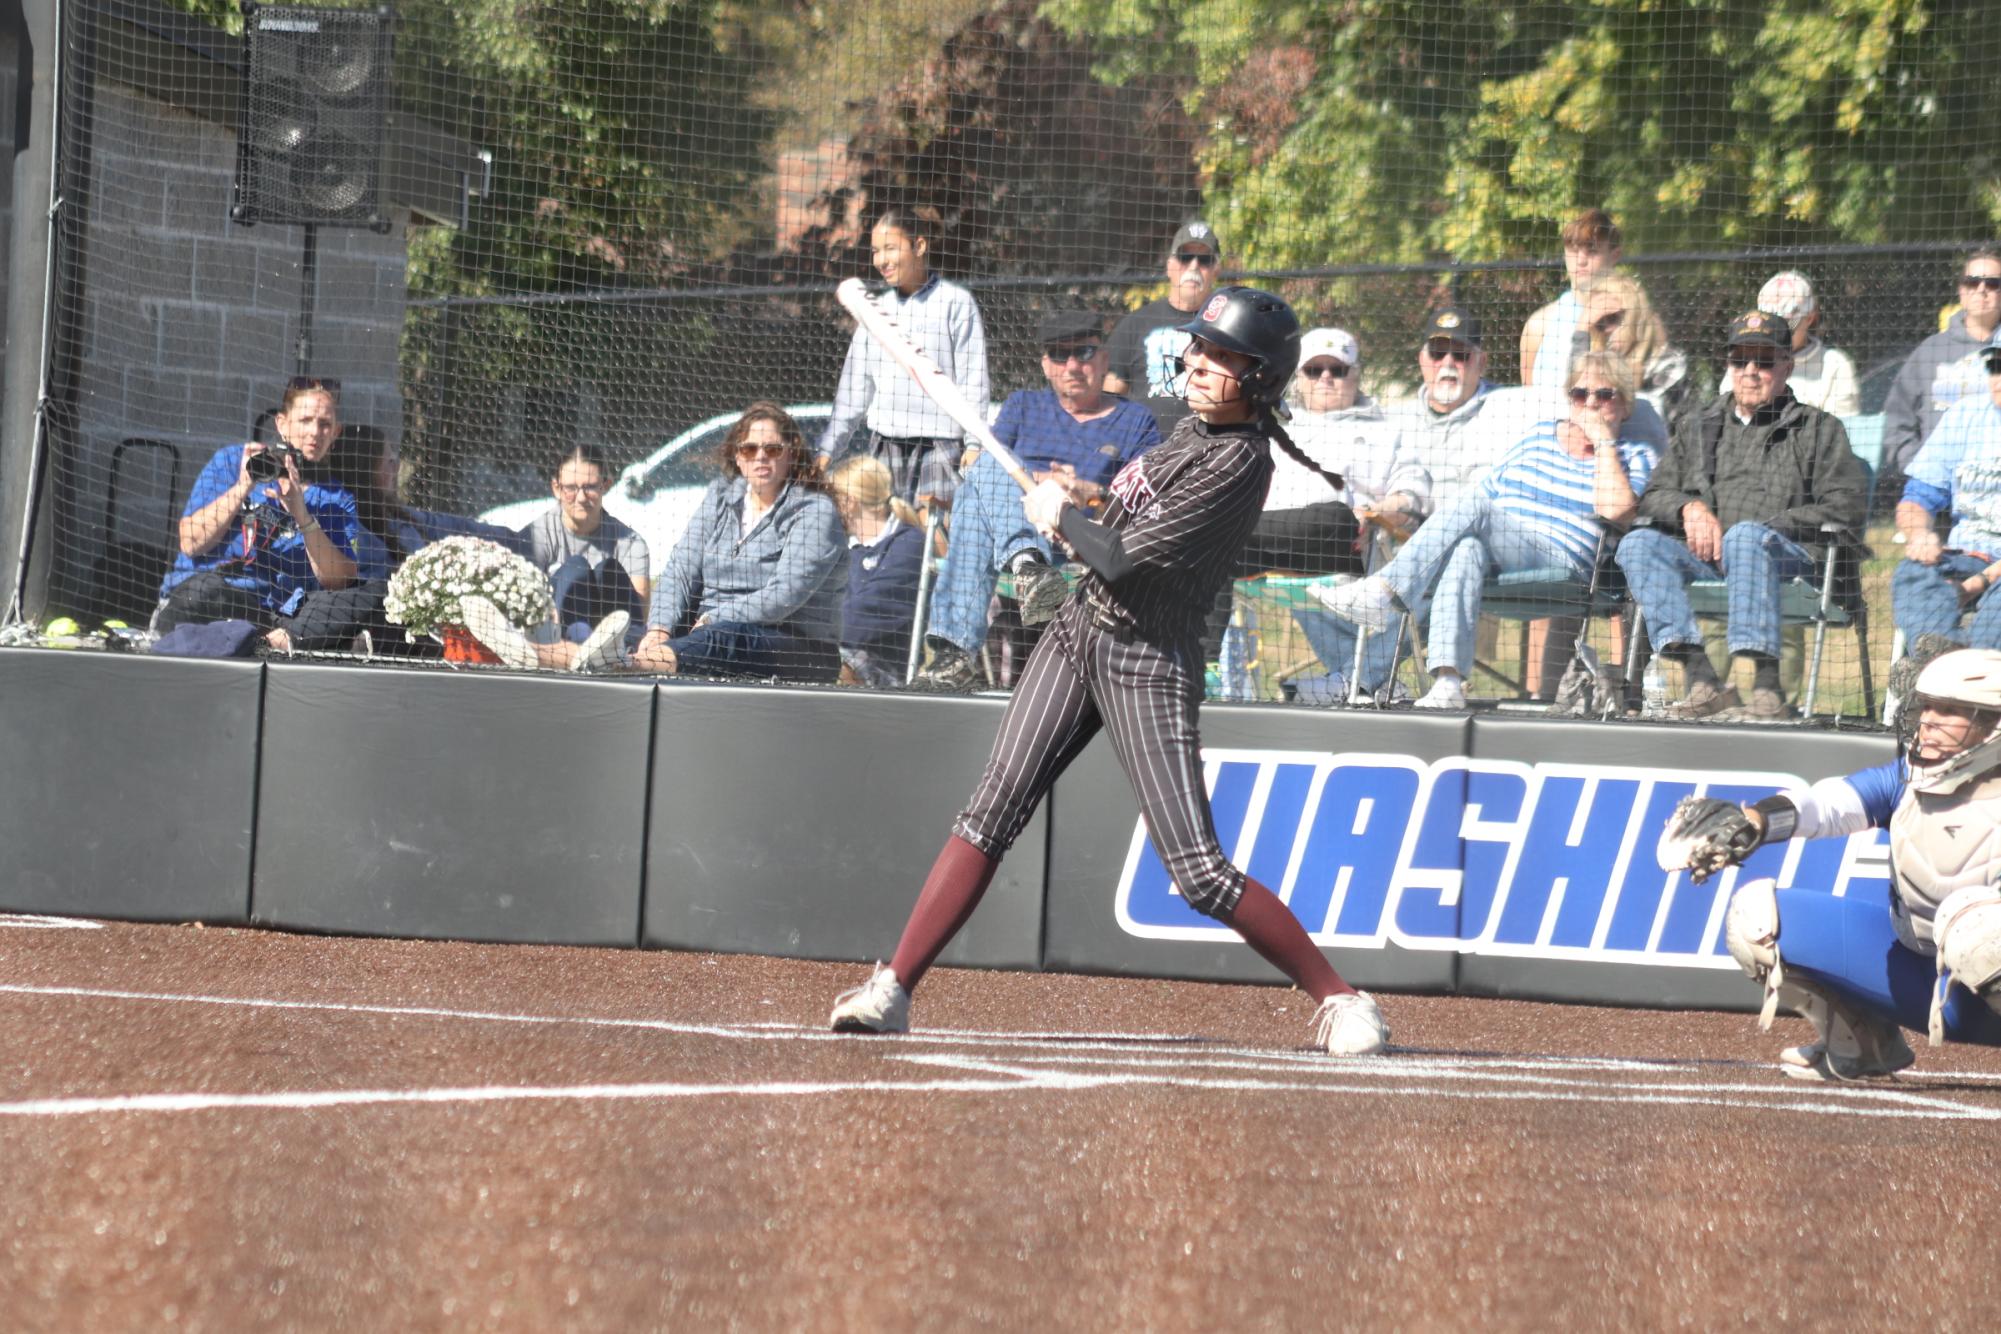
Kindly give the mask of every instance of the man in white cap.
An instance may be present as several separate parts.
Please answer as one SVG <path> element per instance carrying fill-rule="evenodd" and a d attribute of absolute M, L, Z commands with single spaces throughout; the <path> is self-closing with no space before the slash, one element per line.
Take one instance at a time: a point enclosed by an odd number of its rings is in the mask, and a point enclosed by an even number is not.
<path fill-rule="evenodd" d="M 1799 402 L 1838 416 L 1855 416 L 1861 412 L 1858 382 L 1853 364 L 1846 353 L 1828 346 L 1817 334 L 1822 316 L 1809 278 L 1797 271 L 1781 271 L 1766 281 L 1757 297 L 1757 309 L 1786 320 L 1792 329 L 1793 369 L 1788 384 Z M 1719 389 L 1721 395 L 1729 395 L 1734 388 L 1733 373 L 1726 367 Z"/>
<path fill-rule="evenodd" d="M 1287 568 L 1310 574 L 1365 571 L 1361 524 L 1372 523 L 1400 538 L 1430 509 L 1431 477 L 1407 446 L 1401 427 L 1361 390 L 1362 355 L 1357 338 L 1344 329 L 1321 326 L 1303 334 L 1300 369 L 1286 396 L 1293 415 L 1287 429 L 1296 444 L 1320 466 L 1343 477 L 1346 487 L 1335 495 L 1322 479 L 1277 450 L 1263 518 L 1254 533 L 1247 561 L 1261 569 Z M 1350 688 L 1372 695 L 1389 681 L 1399 644 L 1397 635 L 1372 635 L 1356 680 L 1355 631 L 1350 625 L 1317 607 L 1297 609 L 1295 618 L 1332 676 L 1329 688 L 1333 698 L 1347 698 Z M 1283 565 L 1269 545 L 1283 535 L 1321 557 Z M 1336 552 L 1331 545 L 1345 531 L 1347 550 Z"/>

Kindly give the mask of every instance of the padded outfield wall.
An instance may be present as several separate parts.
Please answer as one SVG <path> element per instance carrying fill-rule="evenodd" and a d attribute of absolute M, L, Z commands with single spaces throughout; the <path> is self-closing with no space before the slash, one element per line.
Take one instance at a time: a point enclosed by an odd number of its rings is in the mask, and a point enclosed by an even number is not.
<path fill-rule="evenodd" d="M 410 937 L 661 947 L 861 961 L 883 955 L 984 756 L 1005 700 L 734 687 L 294 663 L 207 662 L 0 649 L 0 910 Z M 1886 841 L 1879 832 L 1763 850 L 1741 871 L 1700 887 L 1656 870 L 1652 845 L 1673 802 L 1696 790 L 1742 800 L 1888 759 L 1888 737 L 1787 728 L 1659 726 L 1215 704 L 1204 709 L 1204 747 L 1219 833 L 1240 864 L 1284 895 L 1347 975 L 1366 987 L 1678 1007 L 1751 1007 L 1757 996 L 1722 950 L 1721 911 L 1738 874 L 1839 894 L 1886 892 Z M 1273 981 L 1271 971 L 1225 930 L 1191 912 L 1166 882 L 1108 746 L 1095 744 L 1060 781 L 946 963 L 1234 981 Z"/>

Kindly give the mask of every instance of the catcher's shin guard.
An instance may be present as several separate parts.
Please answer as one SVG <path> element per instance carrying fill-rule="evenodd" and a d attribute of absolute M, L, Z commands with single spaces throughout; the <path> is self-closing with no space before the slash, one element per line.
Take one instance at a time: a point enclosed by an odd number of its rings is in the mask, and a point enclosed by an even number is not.
<path fill-rule="evenodd" d="M 1779 948 L 1780 926 L 1774 881 L 1764 878 L 1738 886 L 1726 911 L 1725 938 L 1729 952 L 1749 977 L 1765 982 L 1765 996 L 1759 1019 L 1760 1030 L 1769 1030 L 1780 1002 L 1806 1018 L 1815 1030 L 1815 1042 L 1787 1050 L 1781 1057 L 1781 1070 L 1790 1077 L 1807 1080 L 1842 1080 L 1890 1074 L 1911 1064 L 1915 1057 L 1895 1025 L 1863 1012 L 1809 981 L 1786 978 Z"/>
<path fill-rule="evenodd" d="M 1939 976 L 1931 1002 L 1929 1044 L 1940 1045 L 1943 1041 L 1943 1003 L 1949 981 L 1958 981 L 2001 1013 L 2001 953 L 2001 888 L 1990 886 L 1967 886 L 1949 894 L 1934 913 L 1933 932 Z"/>
<path fill-rule="evenodd" d="M 1747 976 L 1765 983 L 1765 995 L 1759 1018 L 1760 1031 L 1769 1031 L 1785 984 L 1778 946 L 1779 925 L 1774 880 L 1762 879 L 1738 885 L 1729 903 L 1725 919 L 1725 947 Z M 1790 995 L 1787 1002 L 1798 1007 Z"/>

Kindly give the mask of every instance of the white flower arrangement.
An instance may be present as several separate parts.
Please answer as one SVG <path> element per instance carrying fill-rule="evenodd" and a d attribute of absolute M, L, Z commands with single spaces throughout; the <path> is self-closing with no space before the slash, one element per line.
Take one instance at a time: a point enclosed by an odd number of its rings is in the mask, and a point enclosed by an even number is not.
<path fill-rule="evenodd" d="M 524 629 L 541 624 L 553 614 L 552 590 L 547 576 L 529 561 L 492 540 L 455 535 L 427 545 L 410 557 L 390 578 L 384 605 L 389 622 L 407 627 L 411 633 L 438 633 L 441 626 L 465 624 L 459 598 L 473 594 L 491 601 L 514 626 Z"/>

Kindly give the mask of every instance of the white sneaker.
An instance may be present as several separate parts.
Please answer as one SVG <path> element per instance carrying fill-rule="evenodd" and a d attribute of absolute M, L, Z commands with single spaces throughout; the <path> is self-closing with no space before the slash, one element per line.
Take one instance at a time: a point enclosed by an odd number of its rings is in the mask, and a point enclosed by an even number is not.
<path fill-rule="evenodd" d="M 459 600 L 467 631 L 483 645 L 498 656 L 507 667 L 533 671 L 540 663 L 527 635 L 517 627 L 489 600 L 476 595 L 466 595 Z"/>
<path fill-rule="evenodd" d="M 1463 679 L 1456 676 L 1441 676 L 1436 678 L 1427 693 L 1416 701 L 1415 707 L 1426 709 L 1462 709 L 1466 707 L 1466 697 Z"/>
<path fill-rule="evenodd" d="M 631 617 L 627 611 L 617 610 L 604 617 L 580 645 L 570 667 L 573 672 L 605 671 L 624 666 L 627 660 L 624 642 Z"/>
<path fill-rule="evenodd" d="M 878 964 L 868 982 L 839 996 L 831 1015 L 831 1026 L 834 1032 L 887 1034 L 907 1032 L 909 1024 L 910 995 L 891 970 Z"/>
<path fill-rule="evenodd" d="M 1315 1041 L 1332 1055 L 1341 1056 L 1381 1055 L 1388 1047 L 1390 1032 L 1373 997 L 1364 991 L 1329 996 L 1317 1012 Z"/>
<path fill-rule="evenodd" d="M 1381 631 L 1388 628 L 1400 610 L 1394 593 L 1389 583 L 1378 575 L 1339 585 L 1312 585 L 1308 592 L 1328 610 L 1362 629 Z"/>

